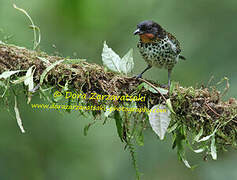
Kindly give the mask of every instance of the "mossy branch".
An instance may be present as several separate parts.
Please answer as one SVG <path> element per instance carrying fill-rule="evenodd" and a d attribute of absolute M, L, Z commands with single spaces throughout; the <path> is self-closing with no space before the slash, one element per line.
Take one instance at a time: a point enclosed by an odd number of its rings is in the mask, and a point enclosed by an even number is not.
<path fill-rule="evenodd" d="M 175 113 L 172 113 L 171 127 L 170 131 L 173 135 L 174 141 L 173 147 L 178 146 L 181 141 L 189 139 L 188 136 L 191 135 L 193 141 L 209 135 L 215 131 L 215 142 L 218 149 L 222 149 L 230 145 L 236 148 L 237 126 L 237 102 L 235 98 L 231 98 L 225 102 L 221 100 L 222 94 L 213 87 L 202 87 L 198 88 L 188 87 L 186 88 L 176 84 L 170 95 L 162 95 L 158 93 L 154 93 L 144 88 L 138 89 L 137 87 L 144 81 L 125 76 L 117 73 L 106 71 L 104 67 L 97 64 L 81 61 L 80 63 L 74 64 L 67 64 L 63 63 L 59 64 L 49 71 L 41 86 L 55 87 L 60 90 L 67 85 L 72 90 L 76 92 L 83 92 L 87 94 L 94 92 L 98 94 L 120 95 L 140 94 L 147 97 L 145 102 L 136 102 L 136 107 L 145 107 L 150 108 L 155 105 L 160 104 L 165 104 L 164 99 L 170 99 Z M 0 43 L 0 74 L 6 71 L 21 70 L 28 70 L 31 66 L 35 65 L 34 80 L 35 85 L 40 83 L 41 76 L 45 69 L 51 64 L 65 58 L 57 56 L 50 56 L 43 52 L 30 50 L 12 45 Z M 131 123 L 129 118 L 125 117 L 121 124 L 122 132 L 121 138 L 126 142 L 130 142 L 128 134 L 135 131 L 131 128 L 131 124 L 135 124 L 134 126 L 142 131 L 149 126 L 145 121 L 149 117 L 144 113 L 134 113 L 134 118 L 138 119 Z M 90 105 L 92 104 L 97 105 L 100 103 L 96 100 L 85 100 L 86 104 Z M 26 73 L 24 72 L 19 72 L 10 79 L 17 79 Z M 123 104 L 125 102 L 111 101 L 111 105 L 115 106 Z M 152 86 L 159 87 L 159 84 L 149 81 Z M 202 147 L 206 147 L 207 141 L 199 141 L 199 143 L 203 143 Z M 100 116 L 102 112 L 98 111 L 92 115 Z M 42 58 L 46 60 L 42 62 Z"/>

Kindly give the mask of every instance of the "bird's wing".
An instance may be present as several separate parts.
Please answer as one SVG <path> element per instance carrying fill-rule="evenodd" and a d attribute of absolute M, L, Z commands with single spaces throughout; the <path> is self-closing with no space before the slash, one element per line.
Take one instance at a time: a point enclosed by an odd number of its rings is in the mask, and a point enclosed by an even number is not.
<path fill-rule="evenodd" d="M 168 34 L 168 39 L 169 37 L 170 42 L 169 42 L 171 45 L 172 50 L 177 54 L 180 54 L 181 50 L 179 41 L 171 34 L 170 33 L 166 33 Z"/>

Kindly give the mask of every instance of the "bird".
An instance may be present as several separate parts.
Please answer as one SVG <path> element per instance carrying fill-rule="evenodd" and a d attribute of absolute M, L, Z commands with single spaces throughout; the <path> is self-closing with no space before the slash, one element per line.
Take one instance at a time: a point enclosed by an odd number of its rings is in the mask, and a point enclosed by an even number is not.
<path fill-rule="evenodd" d="M 180 59 L 185 60 L 186 58 L 180 54 L 181 50 L 179 41 L 175 38 L 175 36 L 168 32 L 156 22 L 150 20 L 146 20 L 141 22 L 137 25 L 137 29 L 135 30 L 133 34 L 135 35 L 139 35 L 140 39 L 137 45 L 141 55 L 148 65 L 139 75 L 135 76 L 138 80 L 138 78 L 142 78 L 143 73 L 144 73 L 152 67 L 163 68 L 168 70 L 168 88 L 170 88 L 171 80 L 171 73 L 173 68 L 178 61 Z"/>

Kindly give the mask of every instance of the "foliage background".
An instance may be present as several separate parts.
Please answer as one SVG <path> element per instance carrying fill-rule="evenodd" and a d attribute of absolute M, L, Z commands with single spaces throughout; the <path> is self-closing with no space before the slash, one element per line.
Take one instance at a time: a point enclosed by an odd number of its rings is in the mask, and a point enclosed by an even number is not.
<path fill-rule="evenodd" d="M 90 0 L 36 0 L 26 1 L 20 0 L 16 1 L 0 0 L 0 40 L 6 40 L 17 45 L 32 48 L 32 30 L 28 27 L 29 23 L 25 16 L 12 7 L 13 1 L 18 6 L 25 9 L 31 16 L 36 24 L 40 27 L 42 36 L 41 49 L 51 54 L 58 54 L 65 56 L 86 58 L 90 62 L 95 62 L 101 64 L 101 52 L 104 39 L 119 54 L 125 54 L 130 48 L 134 48 L 135 66 L 134 75 L 144 68 L 145 64 L 136 49 L 137 38 L 132 33 L 135 29 L 138 22 L 147 19 L 155 20 L 178 38 L 182 46 L 183 54 L 188 60 L 180 62 L 174 69 L 172 79 L 179 82 L 185 86 L 192 86 L 206 84 L 212 75 L 214 75 L 213 85 L 226 75 L 230 80 L 230 89 L 227 97 L 236 97 L 237 83 L 236 69 L 237 65 L 236 56 L 237 4 L 236 0 L 220 1 L 208 0 L 192 1 L 178 0 L 180 1 L 170 0 L 166 1 L 158 0 L 137 1 L 133 0 L 128 1 Z M 46 110 L 33 110 L 22 101 L 20 108 L 25 129 L 27 130 L 27 134 L 21 134 L 17 126 L 14 116 L 9 115 L 2 104 L 0 111 L 0 179 L 34 179 L 38 180 L 45 179 L 93 179 L 102 180 L 133 179 L 135 175 L 129 153 L 125 152 L 116 131 L 115 123 L 112 121 L 103 126 L 100 121 L 90 129 L 88 136 L 83 136 L 83 127 L 92 120 L 80 116 L 76 111 L 70 114 Z M 201 165 L 192 172 L 177 160 L 176 152 L 171 149 L 171 140 L 169 136 L 166 141 L 159 141 L 153 132 L 147 130 L 145 134 L 145 147 L 139 147 L 137 155 L 140 169 L 144 174 L 143 179 L 151 180 L 159 179 L 174 180 L 181 179 L 208 180 L 237 179 L 236 165 L 237 155 L 235 150 L 218 154 L 218 161 L 212 161 L 204 162 L 192 153 L 187 155 L 191 163 Z M 144 74 L 145 78 L 158 80 L 162 83 L 167 83 L 167 71 L 154 69 Z M 39 98 L 35 97 L 32 103 L 40 103 Z"/>

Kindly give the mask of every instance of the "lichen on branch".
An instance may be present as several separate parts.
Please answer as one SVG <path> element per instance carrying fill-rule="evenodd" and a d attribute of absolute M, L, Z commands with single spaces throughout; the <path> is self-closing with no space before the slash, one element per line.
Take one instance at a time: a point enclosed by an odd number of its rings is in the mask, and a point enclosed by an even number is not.
<path fill-rule="evenodd" d="M 14 81 L 18 80 L 24 76 L 32 65 L 34 70 L 33 77 L 34 86 L 40 83 L 40 87 L 49 88 L 51 87 L 51 91 L 45 95 L 55 103 L 55 99 L 52 100 L 52 94 L 53 90 L 58 90 L 64 93 L 69 89 L 75 92 L 82 92 L 86 94 L 96 93 L 98 94 L 122 96 L 123 95 L 136 95 L 140 94 L 147 99 L 143 102 L 135 102 L 131 103 L 117 100 L 108 102 L 84 99 L 79 101 L 85 105 L 99 105 L 101 104 L 109 106 L 133 106 L 150 108 L 158 104 L 166 104 L 165 99 L 170 99 L 174 111 L 171 115 L 171 122 L 168 131 L 173 136 L 173 148 L 177 148 L 178 155 L 185 163 L 183 145 L 187 144 L 195 153 L 204 152 L 203 157 L 210 154 L 215 160 L 215 150 L 219 150 L 224 149 L 229 146 L 236 148 L 237 128 L 237 102 L 235 98 L 231 98 L 225 102 L 221 98 L 223 93 L 219 92 L 216 87 L 182 87 L 177 83 L 173 83 L 172 91 L 169 95 L 155 92 L 140 86 L 145 80 L 132 78 L 122 74 L 111 72 L 102 66 L 94 63 L 89 63 L 82 59 L 69 59 L 57 56 L 52 56 L 40 51 L 34 51 L 8 44 L 0 43 L 0 74 L 7 71 L 12 71 L 21 70 L 10 77 L 10 81 L 0 79 L 2 85 L 8 83 L 7 91 L 15 87 Z M 114 112 L 106 116 L 110 118 L 115 119 L 119 136 L 128 146 L 134 140 L 139 144 L 143 144 L 143 133 L 145 129 L 150 128 L 148 121 L 148 113 L 126 112 Z M 33 94 L 42 93 L 41 88 L 33 92 L 29 92 L 25 86 L 21 86 L 24 93 L 31 99 Z M 105 112 L 99 111 L 90 112 L 94 117 L 105 118 Z M 45 70 L 54 63 L 62 59 L 66 60 L 45 72 Z M 160 87 L 160 85 L 152 81 L 147 82 L 155 87 Z M 71 98 L 69 104 L 77 104 L 78 100 L 74 102 Z M 4 86 L 0 86 L 1 94 L 5 90 Z M 7 99 L 5 95 L 1 98 L 5 103 Z M 43 72 L 46 75 L 42 78 Z"/>

